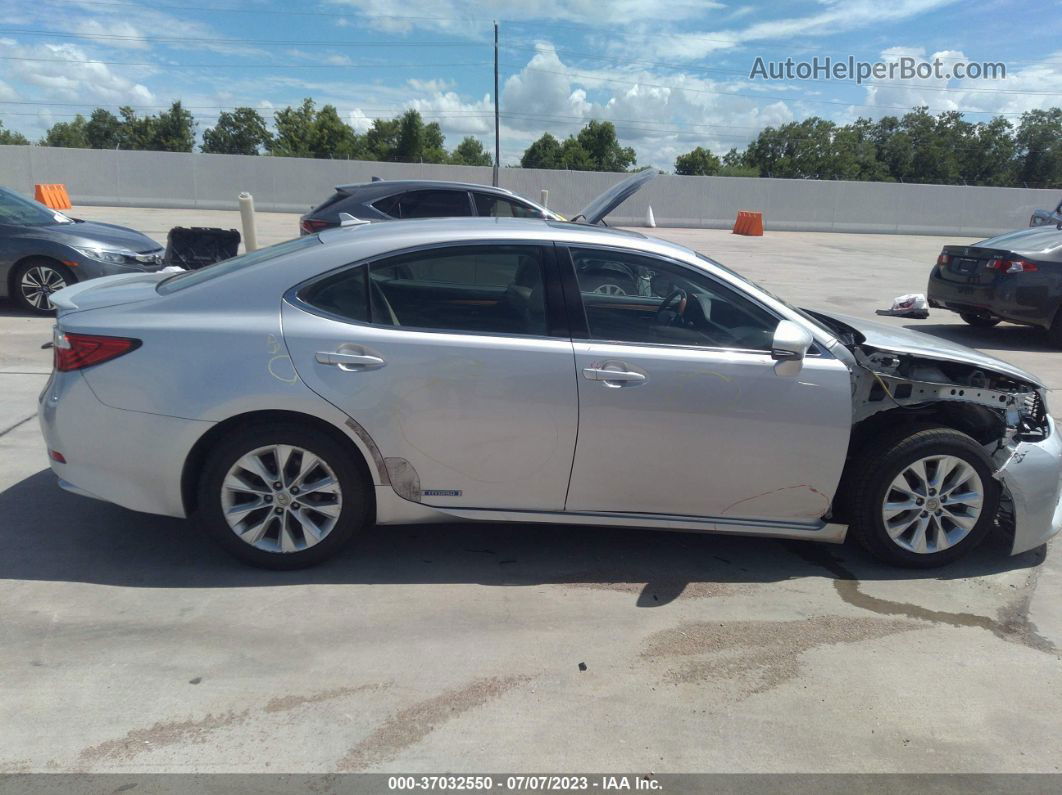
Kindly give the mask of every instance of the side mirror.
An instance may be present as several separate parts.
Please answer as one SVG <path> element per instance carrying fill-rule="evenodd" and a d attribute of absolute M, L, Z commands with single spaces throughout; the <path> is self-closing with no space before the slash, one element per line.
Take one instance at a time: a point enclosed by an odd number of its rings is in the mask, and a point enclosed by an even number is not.
<path fill-rule="evenodd" d="M 812 335 L 800 325 L 788 320 L 781 320 L 778 325 L 773 336 L 771 355 L 778 363 L 775 367 L 776 373 L 783 376 L 789 376 L 796 375 L 801 369 L 803 360 L 814 341 Z"/>

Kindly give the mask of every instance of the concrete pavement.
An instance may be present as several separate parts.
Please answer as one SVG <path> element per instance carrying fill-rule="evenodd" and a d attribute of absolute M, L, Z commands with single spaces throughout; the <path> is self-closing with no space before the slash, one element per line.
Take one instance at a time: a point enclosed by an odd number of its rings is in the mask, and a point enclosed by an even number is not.
<path fill-rule="evenodd" d="M 1062 569 L 1057 548 L 1010 557 L 995 539 L 959 565 L 926 573 L 880 567 L 857 549 L 765 540 L 566 527 L 455 525 L 380 529 L 361 537 L 336 561 L 302 572 L 265 572 L 241 567 L 183 522 L 135 513 L 61 492 L 54 483 L 32 413 L 50 367 L 49 322 L 0 307 L 0 772 L 41 771 L 206 772 L 441 771 L 818 772 L 1059 772 L 1058 736 L 1062 723 Z M 693 245 L 797 303 L 867 316 L 901 293 L 921 290 L 942 238 L 792 233 L 745 239 L 717 231 L 656 229 L 655 234 Z M 991 351 L 1062 386 L 1062 358 L 1034 332 L 1011 326 L 970 330 L 949 314 L 935 312 L 928 321 L 896 321 Z M 162 241 L 170 225 L 238 226 L 238 214 L 78 207 L 73 215 L 134 225 Z M 261 214 L 258 235 L 264 244 L 296 234 L 295 216 Z"/>

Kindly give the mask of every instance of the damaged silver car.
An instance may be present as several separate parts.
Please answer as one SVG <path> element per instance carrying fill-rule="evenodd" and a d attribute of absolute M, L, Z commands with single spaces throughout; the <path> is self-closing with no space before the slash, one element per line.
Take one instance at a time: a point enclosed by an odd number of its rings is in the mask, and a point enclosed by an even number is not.
<path fill-rule="evenodd" d="M 842 542 L 850 531 L 871 553 L 890 563 L 917 567 L 945 564 L 972 550 L 994 527 L 1011 534 L 1014 554 L 1039 546 L 1062 527 L 1062 448 L 1041 381 L 1004 362 L 937 339 L 860 320 L 801 311 L 701 254 L 641 234 L 547 220 L 465 218 L 392 222 L 325 231 L 188 273 L 115 275 L 57 292 L 56 365 L 39 407 L 52 468 L 64 488 L 140 511 L 194 519 L 227 550 L 253 565 L 292 569 L 331 557 L 356 533 L 374 525 L 475 521 L 635 527 Z"/>

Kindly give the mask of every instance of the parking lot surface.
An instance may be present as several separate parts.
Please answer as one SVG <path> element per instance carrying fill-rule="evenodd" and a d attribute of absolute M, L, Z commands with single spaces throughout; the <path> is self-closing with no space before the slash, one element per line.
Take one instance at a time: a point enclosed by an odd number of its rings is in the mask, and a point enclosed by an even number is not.
<path fill-rule="evenodd" d="M 268 572 L 242 567 L 181 521 L 140 514 L 62 492 L 48 469 L 34 415 L 50 366 L 50 322 L 0 305 L 0 772 L 501 771 L 756 772 L 1058 772 L 1062 704 L 1062 564 L 1057 546 L 1008 558 L 1002 539 L 992 539 L 969 558 L 944 570 L 914 572 L 881 567 L 854 546 L 570 527 L 455 525 L 385 528 L 366 533 L 333 562 L 300 572 Z M 737 237 L 722 230 L 651 230 L 704 252 L 798 304 L 868 317 L 902 293 L 923 291 L 931 263 L 947 238 L 769 232 L 762 238 Z M 1035 331 L 1010 325 L 973 330 L 949 313 L 934 311 L 928 321 L 885 319 L 982 349 L 1035 372 L 1053 389 L 1062 388 L 1062 357 Z M 239 227 L 238 213 L 77 207 L 73 216 L 134 226 L 162 242 L 171 225 Z M 297 234 L 297 215 L 259 214 L 259 241 L 265 245 Z"/>

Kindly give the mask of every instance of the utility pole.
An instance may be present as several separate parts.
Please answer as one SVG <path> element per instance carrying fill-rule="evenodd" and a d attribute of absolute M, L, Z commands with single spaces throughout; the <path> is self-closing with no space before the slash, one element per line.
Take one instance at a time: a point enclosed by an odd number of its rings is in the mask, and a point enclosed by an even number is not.
<path fill-rule="evenodd" d="M 500 152 L 499 96 L 499 75 L 498 52 L 498 23 L 494 19 L 494 111 L 495 133 L 495 159 L 492 183 L 496 188 L 499 184 Z"/>

